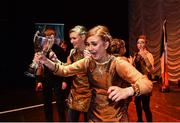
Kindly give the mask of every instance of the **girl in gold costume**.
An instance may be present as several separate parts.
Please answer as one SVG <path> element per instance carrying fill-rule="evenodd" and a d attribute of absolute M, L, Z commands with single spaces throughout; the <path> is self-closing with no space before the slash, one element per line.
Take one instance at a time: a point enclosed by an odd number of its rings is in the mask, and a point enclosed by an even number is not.
<path fill-rule="evenodd" d="M 111 36 L 107 30 L 107 27 L 99 25 L 89 30 L 85 43 L 86 45 L 86 49 L 90 52 L 90 56 L 77 61 L 70 65 L 65 66 L 60 64 L 55 63 L 48 59 L 43 55 L 35 55 L 35 61 L 40 62 L 45 65 L 57 75 L 62 76 L 70 76 L 74 75 L 78 73 L 83 73 L 87 75 L 90 86 L 92 90 L 92 96 L 90 106 L 88 113 L 89 122 L 98 122 L 102 121 L 111 122 L 128 122 L 128 115 L 126 103 L 126 99 L 130 96 L 137 96 L 148 93 L 152 90 L 152 82 L 145 76 L 144 76 L 139 72 L 129 63 L 125 60 L 120 57 L 116 57 L 110 54 L 109 50 L 111 41 L 112 40 Z M 126 79 L 128 81 L 122 81 Z"/>

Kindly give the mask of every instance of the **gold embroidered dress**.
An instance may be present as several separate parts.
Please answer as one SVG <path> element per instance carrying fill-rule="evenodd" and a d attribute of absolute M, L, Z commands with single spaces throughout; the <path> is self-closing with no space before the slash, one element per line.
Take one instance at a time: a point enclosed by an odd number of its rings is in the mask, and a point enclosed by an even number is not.
<path fill-rule="evenodd" d="M 144 93 L 148 93 L 152 88 L 152 83 L 144 76 L 139 72 L 129 63 L 125 60 L 120 57 L 116 58 L 115 56 L 111 56 L 109 60 L 103 63 L 98 63 L 92 59 L 88 58 L 85 58 L 76 62 L 75 63 L 68 66 L 63 66 L 59 65 L 59 69 L 58 70 L 55 74 L 57 74 L 63 76 L 71 76 L 77 73 L 83 73 L 88 75 L 88 80 L 92 89 L 92 93 L 93 93 L 90 105 L 89 114 L 89 121 L 92 122 L 98 122 L 102 121 L 111 122 L 128 121 L 127 110 L 127 100 L 122 100 L 118 102 L 114 102 L 109 99 L 108 98 L 107 89 L 111 86 L 127 87 L 131 85 L 136 83 L 138 85 L 139 89 L 139 94 Z M 126 81 L 122 81 L 122 79 L 128 80 Z"/>
<path fill-rule="evenodd" d="M 73 76 L 73 81 L 68 99 L 68 103 L 67 103 L 69 108 L 73 109 L 78 111 L 87 112 L 89 108 L 89 105 L 91 97 L 91 91 L 90 89 L 88 80 L 86 74 L 84 73 L 78 74 L 77 72 L 77 74 Z M 76 49 L 72 49 L 70 55 L 70 59 L 71 63 L 72 63 L 79 60 L 84 58 L 83 53 L 84 52 L 80 52 L 82 51 Z"/>

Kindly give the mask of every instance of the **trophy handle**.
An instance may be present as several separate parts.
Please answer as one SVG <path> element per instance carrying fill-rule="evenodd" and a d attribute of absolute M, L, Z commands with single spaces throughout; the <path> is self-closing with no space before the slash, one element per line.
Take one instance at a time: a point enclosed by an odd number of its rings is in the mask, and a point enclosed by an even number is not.
<path fill-rule="evenodd" d="M 37 31 L 36 32 L 34 36 L 33 40 L 34 44 L 37 36 L 38 38 L 38 34 L 40 34 L 39 30 Z"/>

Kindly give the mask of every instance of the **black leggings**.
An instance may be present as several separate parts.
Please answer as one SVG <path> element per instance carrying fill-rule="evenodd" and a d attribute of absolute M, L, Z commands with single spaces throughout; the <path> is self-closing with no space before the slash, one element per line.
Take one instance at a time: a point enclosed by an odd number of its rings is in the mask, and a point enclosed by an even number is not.
<path fill-rule="evenodd" d="M 142 96 L 135 97 L 136 113 L 137 111 L 138 122 L 142 122 L 143 121 L 142 118 L 142 108 L 143 106 L 143 110 L 144 110 L 147 122 L 152 122 L 152 113 L 150 109 L 150 96 L 148 95 L 140 95 Z"/>
<path fill-rule="evenodd" d="M 81 113 L 83 113 L 84 117 L 84 122 L 88 122 L 87 113 L 88 112 L 81 112 L 76 110 L 70 109 L 68 109 L 68 121 L 71 122 L 79 122 L 79 118 Z"/>

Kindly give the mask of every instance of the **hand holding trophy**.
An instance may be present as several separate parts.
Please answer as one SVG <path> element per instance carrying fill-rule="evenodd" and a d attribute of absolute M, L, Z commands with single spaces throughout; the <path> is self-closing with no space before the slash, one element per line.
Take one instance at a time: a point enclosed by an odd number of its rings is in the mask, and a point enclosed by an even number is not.
<path fill-rule="evenodd" d="M 37 31 L 34 36 L 33 43 L 34 41 L 34 45 L 35 53 L 42 54 L 46 55 L 47 53 L 52 47 L 54 43 L 54 35 L 48 36 L 44 36 L 46 37 L 41 36 L 39 31 Z M 40 64 L 40 63 L 35 62 L 33 61 L 29 66 L 28 70 L 25 72 L 25 76 L 26 75 L 30 77 L 35 77 L 35 74 L 37 69 Z"/>

